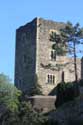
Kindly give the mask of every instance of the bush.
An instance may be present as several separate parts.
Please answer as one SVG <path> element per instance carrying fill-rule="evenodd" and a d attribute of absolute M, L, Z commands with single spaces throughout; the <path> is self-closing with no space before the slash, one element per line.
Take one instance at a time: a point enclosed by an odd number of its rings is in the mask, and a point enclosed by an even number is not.
<path fill-rule="evenodd" d="M 49 119 L 43 124 L 41 125 L 59 125 L 58 121 L 57 121 L 53 119 Z"/>
<path fill-rule="evenodd" d="M 35 75 L 34 82 L 35 80 L 34 85 L 31 89 L 30 95 L 32 96 L 37 95 L 44 95 L 42 94 L 41 85 L 38 84 L 38 78 L 36 74 Z"/>
<path fill-rule="evenodd" d="M 43 115 L 43 113 L 34 109 L 31 103 L 26 101 L 25 98 L 24 92 L 23 94 L 21 91 L 20 91 L 12 84 L 11 83 L 8 77 L 3 74 L 0 74 L 0 125 L 42 125 L 46 122 L 48 118 L 47 117 Z M 39 89 L 40 88 L 36 88 L 36 91 L 37 89 L 39 93 L 40 92 Z"/>
<path fill-rule="evenodd" d="M 79 85 L 82 86 L 83 86 L 83 80 L 82 78 L 79 82 Z"/>
<path fill-rule="evenodd" d="M 79 89 L 77 85 L 72 83 L 60 83 L 59 85 L 58 83 L 57 90 L 57 99 L 55 105 L 56 107 L 59 106 L 64 103 L 72 100 L 79 95 Z"/>
<path fill-rule="evenodd" d="M 83 120 L 72 120 L 74 119 L 68 121 L 68 125 L 83 125 Z"/>

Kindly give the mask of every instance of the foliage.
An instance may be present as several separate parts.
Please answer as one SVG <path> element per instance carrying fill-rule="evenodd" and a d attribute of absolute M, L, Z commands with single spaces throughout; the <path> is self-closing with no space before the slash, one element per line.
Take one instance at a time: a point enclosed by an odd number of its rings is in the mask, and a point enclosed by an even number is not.
<path fill-rule="evenodd" d="M 70 83 L 62 83 L 58 84 L 57 89 L 57 96 L 56 105 L 55 103 L 56 107 L 62 105 L 64 103 L 72 100 L 79 95 L 79 88 L 77 88 L 76 84 L 72 83 L 68 82 Z"/>
<path fill-rule="evenodd" d="M 83 79 L 79 80 L 79 85 L 82 86 L 83 86 Z"/>
<path fill-rule="evenodd" d="M 12 112 L 8 110 L 7 114 L 6 112 L 5 114 L 2 118 L 2 120 L 0 124 L 3 125 L 12 125 L 10 124 L 15 125 L 21 125 L 20 122 L 20 120 L 18 116 L 18 113 L 14 112 Z"/>
<path fill-rule="evenodd" d="M 67 54 L 70 55 L 72 55 L 74 59 L 74 66 L 75 78 L 76 82 L 78 80 L 77 75 L 77 62 L 76 57 L 77 59 L 77 53 L 82 53 L 82 50 L 77 50 L 77 46 L 80 44 L 81 46 L 83 43 L 83 28 L 80 28 L 80 27 L 79 23 L 78 23 L 73 26 L 74 25 L 70 22 L 66 22 L 68 23 L 63 25 L 65 25 L 65 28 L 61 29 L 60 30 L 58 34 L 56 32 L 52 32 L 50 35 L 50 41 L 54 42 L 53 43 L 52 48 L 53 49 L 57 52 L 55 53 L 60 56 L 60 55 L 63 56 Z"/>
<path fill-rule="evenodd" d="M 63 45 L 64 44 L 56 45 L 58 44 L 53 44 L 52 47 L 53 50 L 55 50 L 57 55 L 60 56 L 64 56 L 66 53 L 66 51 Z"/>
<path fill-rule="evenodd" d="M 6 106 L 9 110 L 14 111 L 16 110 L 17 112 L 19 103 L 18 99 L 21 94 L 22 93 L 18 90 L 17 90 L 16 86 L 15 88 L 14 86 L 10 81 L 10 79 L 6 76 L 2 74 L 0 74 L 0 104 L 2 104 L 6 105 Z"/>
<path fill-rule="evenodd" d="M 64 56 L 66 53 L 66 45 L 63 39 L 62 38 L 61 33 L 60 35 L 60 31 L 58 35 L 56 32 L 51 32 L 50 37 L 50 41 L 54 42 L 53 43 L 52 48 L 53 49 L 56 51 L 56 55 L 59 55 Z"/>
<path fill-rule="evenodd" d="M 77 53 L 81 53 L 83 51 L 81 50 L 77 50 L 78 46 L 78 45 L 82 45 L 83 43 L 82 39 L 83 41 L 83 28 L 80 28 L 80 27 L 79 23 L 78 23 L 73 26 L 74 25 L 70 22 L 67 22 L 66 26 L 65 27 L 65 28 L 60 30 L 63 41 L 65 39 L 64 43 L 65 42 L 67 42 L 68 48 L 67 46 L 67 50 L 68 54 L 72 55 L 74 59 L 74 66 L 75 78 L 76 82 L 78 80 L 77 75 L 77 62 L 76 57 L 77 59 Z"/>
<path fill-rule="evenodd" d="M 58 120 L 53 119 L 49 119 L 42 125 L 59 125 L 59 124 Z"/>
<path fill-rule="evenodd" d="M 69 119 L 68 121 L 68 125 L 83 125 L 83 120 L 81 119 Z"/>
<path fill-rule="evenodd" d="M 19 98 L 21 96 L 21 92 L 15 87 L 14 86 L 11 82 L 8 76 L 4 75 L 5 74 L 0 74 L 0 124 L 5 125 L 9 125 L 9 124 L 11 120 L 14 124 L 14 121 L 16 123 L 17 122 L 16 117 L 17 119 L 17 115 L 19 108 L 19 103 L 20 105 Z"/>
<path fill-rule="evenodd" d="M 10 124 L 15 125 L 29 125 L 27 124 L 32 125 L 43 125 L 47 120 L 46 116 L 43 115 L 42 112 L 40 112 L 34 109 L 32 106 L 30 102 L 24 101 L 23 97 L 21 97 L 22 95 L 22 93 L 13 86 L 13 83 L 12 85 L 8 77 L 2 74 L 0 74 L 0 120 L 0 125 L 12 125 Z M 3 107 L 3 110 L 1 110 L 2 109 Z"/>
<path fill-rule="evenodd" d="M 21 102 L 20 103 L 19 108 L 19 112 L 18 113 L 14 112 L 11 112 L 7 113 L 6 119 L 4 119 L 4 125 L 12 125 L 10 124 L 15 125 L 29 125 L 27 124 L 32 125 L 42 125 L 47 121 L 47 117 L 45 117 L 42 113 L 35 110 L 32 106 L 30 102 L 23 101 Z"/>
<path fill-rule="evenodd" d="M 42 125 L 47 121 L 47 117 L 42 114 L 42 113 L 35 110 L 32 106 L 30 102 L 23 101 L 21 102 L 20 103 L 19 108 L 19 112 L 12 112 L 10 111 L 5 114 L 2 119 L 2 123 L 4 123 L 4 125 L 12 125 L 10 124 L 15 125 L 29 125 L 27 124 L 32 125 Z"/>
<path fill-rule="evenodd" d="M 41 112 L 35 110 L 32 106 L 30 102 L 22 102 L 21 105 L 20 110 L 20 114 L 19 115 L 22 122 L 22 125 L 29 125 L 27 124 L 32 125 L 40 125 L 38 124 L 42 125 L 47 119 Z"/>
<path fill-rule="evenodd" d="M 41 63 L 41 66 L 45 69 L 49 69 L 59 71 L 62 66 L 62 65 L 57 64 L 53 65 L 50 63 L 46 65 L 45 65 Z"/>
<path fill-rule="evenodd" d="M 34 86 L 30 89 L 32 90 L 30 94 L 31 95 L 42 95 L 41 87 L 38 83 L 38 78 L 36 74 L 34 80 L 35 81 Z"/>

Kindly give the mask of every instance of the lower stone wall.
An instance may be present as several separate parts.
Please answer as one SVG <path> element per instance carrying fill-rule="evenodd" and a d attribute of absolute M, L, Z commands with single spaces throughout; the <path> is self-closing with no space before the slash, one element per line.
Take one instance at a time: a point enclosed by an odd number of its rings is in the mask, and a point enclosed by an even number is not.
<path fill-rule="evenodd" d="M 35 109 L 45 112 L 48 112 L 55 109 L 55 106 L 56 96 L 32 96 L 27 98 L 29 99 L 27 100 L 31 101 L 32 104 Z"/>

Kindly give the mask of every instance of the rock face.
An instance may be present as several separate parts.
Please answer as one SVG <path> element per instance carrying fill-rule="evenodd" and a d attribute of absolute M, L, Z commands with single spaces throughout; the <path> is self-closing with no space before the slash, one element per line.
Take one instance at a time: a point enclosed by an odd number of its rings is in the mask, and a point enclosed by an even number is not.
<path fill-rule="evenodd" d="M 31 22 L 23 26 L 16 30 L 16 44 L 15 69 L 15 86 L 23 91 L 27 91 L 25 92 L 30 93 L 35 83 L 35 76 L 37 75 L 38 80 L 38 84 L 40 84 L 42 88 L 42 92 L 44 95 L 48 95 L 57 85 L 58 83 L 62 81 L 63 73 L 64 75 L 64 82 L 73 81 L 75 80 L 73 69 L 74 69 L 73 63 L 72 65 L 73 59 L 71 58 L 69 58 L 65 56 L 56 56 L 56 58 L 54 61 L 51 56 L 52 56 L 53 51 L 52 48 L 53 42 L 49 40 L 50 38 L 50 34 L 52 31 L 57 32 L 62 28 L 64 28 L 65 24 L 63 23 L 59 23 L 47 20 L 45 20 L 41 18 L 36 18 Z M 81 63 L 80 59 L 77 59 L 78 65 L 78 77 L 80 80 L 81 76 Z M 60 71 L 55 70 L 56 64 L 63 64 L 65 65 Z M 66 66 L 65 64 L 69 64 L 67 65 Z"/>

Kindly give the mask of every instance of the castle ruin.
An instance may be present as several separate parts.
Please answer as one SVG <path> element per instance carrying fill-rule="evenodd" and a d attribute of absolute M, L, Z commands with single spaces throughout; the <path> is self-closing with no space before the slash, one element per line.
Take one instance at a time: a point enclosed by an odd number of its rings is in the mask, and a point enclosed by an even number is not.
<path fill-rule="evenodd" d="M 35 19 L 25 25 L 20 27 L 16 32 L 16 44 L 15 63 L 15 86 L 23 91 L 27 91 L 27 93 L 31 92 L 32 89 L 35 83 L 35 78 L 37 75 L 38 83 L 42 89 L 42 91 L 44 95 L 48 95 L 57 85 L 59 83 L 64 80 L 66 82 L 70 82 L 75 80 L 74 69 L 74 65 L 72 64 L 73 60 L 73 58 L 70 58 L 64 55 L 65 56 L 57 56 L 52 49 L 52 45 L 53 43 L 49 38 L 51 32 L 54 31 L 58 32 L 60 29 L 65 27 L 65 25 L 64 23 L 60 23 L 48 20 L 45 20 L 41 18 L 35 18 Z M 83 75 L 82 68 L 83 67 L 81 59 L 77 59 L 78 78 L 79 79 L 81 79 Z M 65 67 L 59 70 L 56 68 L 56 64 L 63 64 L 64 66 Z M 68 65 L 65 65 L 66 64 Z"/>

